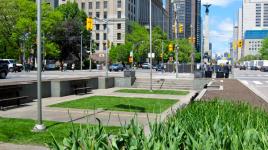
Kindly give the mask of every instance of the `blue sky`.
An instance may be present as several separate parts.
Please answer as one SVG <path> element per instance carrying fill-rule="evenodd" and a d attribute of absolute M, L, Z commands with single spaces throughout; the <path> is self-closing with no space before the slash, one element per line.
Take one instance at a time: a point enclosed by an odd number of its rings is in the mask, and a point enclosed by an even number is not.
<path fill-rule="evenodd" d="M 242 0 L 202 0 L 202 3 L 211 3 L 212 5 L 211 9 L 210 10 L 210 41 L 213 45 L 213 57 L 215 53 L 220 53 L 229 52 L 230 46 L 229 48 L 229 43 L 232 39 L 233 31 L 233 23 L 235 18 L 237 17 L 237 13 L 238 9 L 242 6 Z M 205 11 L 203 7 L 202 10 L 202 18 L 204 18 Z"/>
<path fill-rule="evenodd" d="M 208 3 L 212 4 L 212 6 L 210 10 L 210 41 L 213 45 L 213 57 L 215 53 L 220 53 L 229 52 L 229 43 L 232 39 L 233 29 L 233 22 L 238 10 L 242 5 L 242 0 L 202 0 L 202 4 Z M 202 19 L 204 19 L 204 17 L 205 11 L 203 7 L 202 8 Z M 165 4 L 165 0 L 163 0 L 164 5 Z"/>

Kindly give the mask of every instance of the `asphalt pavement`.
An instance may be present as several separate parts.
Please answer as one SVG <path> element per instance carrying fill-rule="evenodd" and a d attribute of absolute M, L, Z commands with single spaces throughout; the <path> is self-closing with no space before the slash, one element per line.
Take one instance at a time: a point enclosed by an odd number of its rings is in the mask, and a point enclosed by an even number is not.
<path fill-rule="evenodd" d="M 256 94 L 266 101 L 268 102 L 268 72 L 263 72 L 256 70 L 241 70 L 235 69 L 234 72 L 234 78 L 237 79 L 243 84 L 250 89 Z"/>
<path fill-rule="evenodd" d="M 59 71 L 48 71 L 42 72 L 42 79 L 45 80 L 59 79 L 70 78 L 75 78 L 94 77 L 105 77 L 105 70 L 92 70 L 91 72 L 88 70 L 76 70 L 74 71 L 68 70 L 63 72 Z M 22 71 L 22 72 L 13 73 L 9 73 L 6 79 L 2 79 L 0 80 L 0 84 L 6 82 L 17 82 L 32 81 L 36 81 L 37 77 L 37 73 L 36 71 L 26 72 Z M 158 72 L 154 70 L 153 70 L 153 79 L 176 79 L 176 73 Z M 139 69 L 134 71 L 136 71 L 136 77 L 139 78 L 149 78 L 150 76 L 150 70 L 148 69 Z M 109 77 L 122 77 L 124 76 L 124 72 L 120 71 L 118 72 L 110 72 L 108 73 Z M 179 75 L 179 79 L 193 79 L 193 74 L 185 73 L 180 73 Z"/>

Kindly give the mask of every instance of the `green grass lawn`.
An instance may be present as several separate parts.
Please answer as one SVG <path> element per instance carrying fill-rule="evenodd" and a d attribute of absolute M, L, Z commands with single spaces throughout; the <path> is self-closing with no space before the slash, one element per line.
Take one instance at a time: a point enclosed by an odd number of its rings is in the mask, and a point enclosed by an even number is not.
<path fill-rule="evenodd" d="M 63 123 L 47 121 L 44 122 L 47 128 L 46 132 L 37 133 L 31 132 L 35 124 L 35 120 L 21 119 L 0 118 L 0 141 L 9 143 L 28 144 L 40 145 L 44 145 L 53 141 L 52 135 L 52 133 L 56 140 L 61 141 L 63 140 L 63 137 L 67 137 L 70 132 L 72 127 L 71 123 Z M 117 127 L 105 127 L 105 128 L 107 132 L 117 133 L 120 129 Z M 75 127 L 79 127 L 81 125 L 79 124 L 74 124 Z"/>
<path fill-rule="evenodd" d="M 189 94 L 189 91 L 184 91 L 168 90 L 154 90 L 152 91 L 144 89 L 122 89 L 115 92 L 127 93 L 131 93 L 146 94 L 157 94 L 172 95 L 185 95 Z"/>
<path fill-rule="evenodd" d="M 108 110 L 122 111 L 133 112 L 137 112 L 156 113 L 160 113 L 167 109 L 177 102 L 176 100 L 167 100 L 159 99 L 139 98 L 120 97 L 104 96 L 92 96 L 94 97 L 90 97 L 72 101 L 51 105 L 53 107 L 73 108 L 82 109 L 96 109 L 100 108 Z"/>

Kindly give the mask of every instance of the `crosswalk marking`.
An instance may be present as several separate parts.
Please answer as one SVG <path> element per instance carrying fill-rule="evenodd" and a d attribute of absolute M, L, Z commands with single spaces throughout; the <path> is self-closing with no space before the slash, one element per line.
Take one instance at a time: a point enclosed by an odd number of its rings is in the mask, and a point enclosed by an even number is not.
<path fill-rule="evenodd" d="M 254 81 L 252 82 L 258 85 L 261 85 L 264 84 L 259 81 Z"/>
<path fill-rule="evenodd" d="M 241 80 L 242 83 L 246 85 L 250 84 L 246 81 L 244 80 L 243 80 Z"/>
<path fill-rule="evenodd" d="M 268 81 L 264 81 L 267 83 L 268 83 Z"/>

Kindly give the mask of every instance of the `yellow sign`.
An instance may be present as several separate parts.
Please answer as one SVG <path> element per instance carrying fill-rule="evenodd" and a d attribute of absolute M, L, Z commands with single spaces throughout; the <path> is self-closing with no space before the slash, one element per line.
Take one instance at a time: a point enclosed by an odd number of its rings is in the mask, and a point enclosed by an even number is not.
<path fill-rule="evenodd" d="M 86 23 L 86 29 L 90 31 L 94 30 L 93 29 L 93 24 L 94 26 L 93 19 L 91 18 L 87 18 Z"/>

